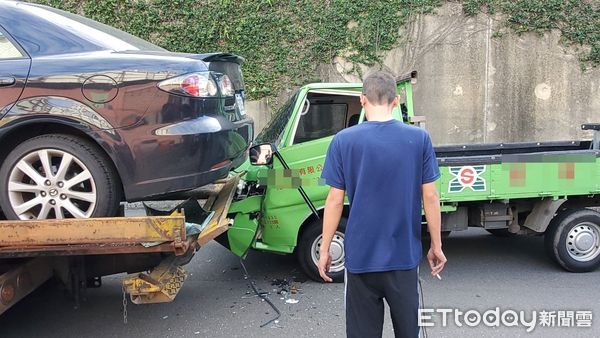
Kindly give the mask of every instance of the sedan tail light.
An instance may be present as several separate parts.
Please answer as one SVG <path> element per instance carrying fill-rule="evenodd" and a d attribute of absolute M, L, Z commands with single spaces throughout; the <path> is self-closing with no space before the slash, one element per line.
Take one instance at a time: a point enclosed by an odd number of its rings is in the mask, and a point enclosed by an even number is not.
<path fill-rule="evenodd" d="M 219 83 L 222 95 L 225 96 L 229 97 L 235 95 L 235 90 L 232 83 L 230 79 L 227 75 L 223 75 L 220 79 Z"/>
<path fill-rule="evenodd" d="M 220 91 L 221 96 L 235 96 L 235 91 L 232 83 L 227 75 L 222 75 L 218 73 L 210 72 L 196 72 L 179 76 L 162 81 L 157 85 L 160 89 L 171 93 L 195 97 L 217 97 Z"/>
<path fill-rule="evenodd" d="M 173 93 L 183 95 L 197 97 L 215 97 L 218 93 L 217 84 L 211 72 L 197 72 L 171 78 L 163 81 L 158 84 L 158 87 L 162 90 Z"/>

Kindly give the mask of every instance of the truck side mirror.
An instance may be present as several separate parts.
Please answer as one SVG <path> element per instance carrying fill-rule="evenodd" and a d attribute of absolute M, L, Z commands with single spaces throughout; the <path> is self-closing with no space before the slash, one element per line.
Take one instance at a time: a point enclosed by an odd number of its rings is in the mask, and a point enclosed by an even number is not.
<path fill-rule="evenodd" d="M 268 143 L 263 143 L 265 144 L 260 144 L 252 146 L 249 150 L 249 155 L 251 165 L 269 165 L 272 163 L 274 154 L 277 150 L 275 146 Z"/>

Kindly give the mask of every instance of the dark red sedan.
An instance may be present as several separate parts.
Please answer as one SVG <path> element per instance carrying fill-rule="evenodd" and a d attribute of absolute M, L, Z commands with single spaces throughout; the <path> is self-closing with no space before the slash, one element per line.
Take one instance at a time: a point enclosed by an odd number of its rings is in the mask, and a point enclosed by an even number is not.
<path fill-rule="evenodd" d="M 246 114 L 244 107 L 244 85 L 241 71 L 242 57 L 223 53 L 195 54 L 173 53 L 124 32 L 83 17 L 40 5 L 0 0 L 0 207 L 9 219 L 77 218 L 111 216 L 117 213 L 120 202 L 159 198 L 199 187 L 227 175 L 230 170 L 246 160 L 248 146 L 253 137 L 253 122 Z"/>

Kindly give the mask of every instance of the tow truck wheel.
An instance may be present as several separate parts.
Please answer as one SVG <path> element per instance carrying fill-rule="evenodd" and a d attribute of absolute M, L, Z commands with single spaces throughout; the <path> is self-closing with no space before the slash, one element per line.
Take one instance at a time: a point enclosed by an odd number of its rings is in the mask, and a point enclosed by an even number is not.
<path fill-rule="evenodd" d="M 300 265 L 304 272 L 312 279 L 316 281 L 323 282 L 318 271 L 318 263 L 320 255 L 320 246 L 322 242 L 322 220 L 316 220 L 306 226 L 308 226 L 301 235 L 298 245 L 296 254 Z M 337 283 L 343 282 L 344 278 L 345 264 L 344 235 L 347 219 L 343 216 L 331 244 L 330 251 L 332 258 L 331 268 L 328 275 Z"/>
<path fill-rule="evenodd" d="M 562 212 L 552 220 L 545 234 L 545 248 L 550 257 L 562 267 L 567 270 L 573 272 L 586 272 L 594 270 L 600 266 L 600 213 L 589 209 L 576 209 L 574 210 L 566 210 Z"/>
<path fill-rule="evenodd" d="M 103 217 L 117 215 L 120 201 L 118 179 L 104 155 L 91 143 L 75 136 L 59 134 L 49 134 L 32 138 L 18 145 L 5 159 L 0 169 L 1 195 L 0 204 L 8 219 L 49 219 Z"/>

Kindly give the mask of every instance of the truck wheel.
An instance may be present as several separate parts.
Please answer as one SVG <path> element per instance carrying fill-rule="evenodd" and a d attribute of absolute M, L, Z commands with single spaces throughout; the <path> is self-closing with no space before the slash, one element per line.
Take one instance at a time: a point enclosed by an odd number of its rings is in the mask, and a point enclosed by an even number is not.
<path fill-rule="evenodd" d="M 120 202 L 118 178 L 105 156 L 91 143 L 83 139 L 69 135 L 49 134 L 30 139 L 17 146 L 6 158 L 0 169 L 1 194 L 0 204 L 7 218 L 23 220 L 102 217 L 113 216 L 117 214 Z"/>
<path fill-rule="evenodd" d="M 565 210 L 552 220 L 545 234 L 545 247 L 548 255 L 556 262 L 565 269 L 572 272 L 587 272 L 596 269 L 600 264 L 600 213 L 589 209 Z"/>
<path fill-rule="evenodd" d="M 319 249 L 322 241 L 322 220 L 316 220 L 309 224 L 302 234 L 299 241 L 296 254 L 300 265 L 304 272 L 312 279 L 319 282 L 323 282 L 317 268 L 320 255 Z M 345 262 L 344 239 L 344 235 L 347 219 L 342 217 L 340 223 L 332 241 L 330 250 L 332 257 L 332 262 L 329 274 L 335 283 L 343 282 L 344 278 Z"/>
<path fill-rule="evenodd" d="M 485 229 L 487 232 L 495 236 L 496 237 L 507 238 L 516 236 L 518 234 L 512 233 L 507 229 L 509 228 L 503 228 L 501 229 Z"/>

